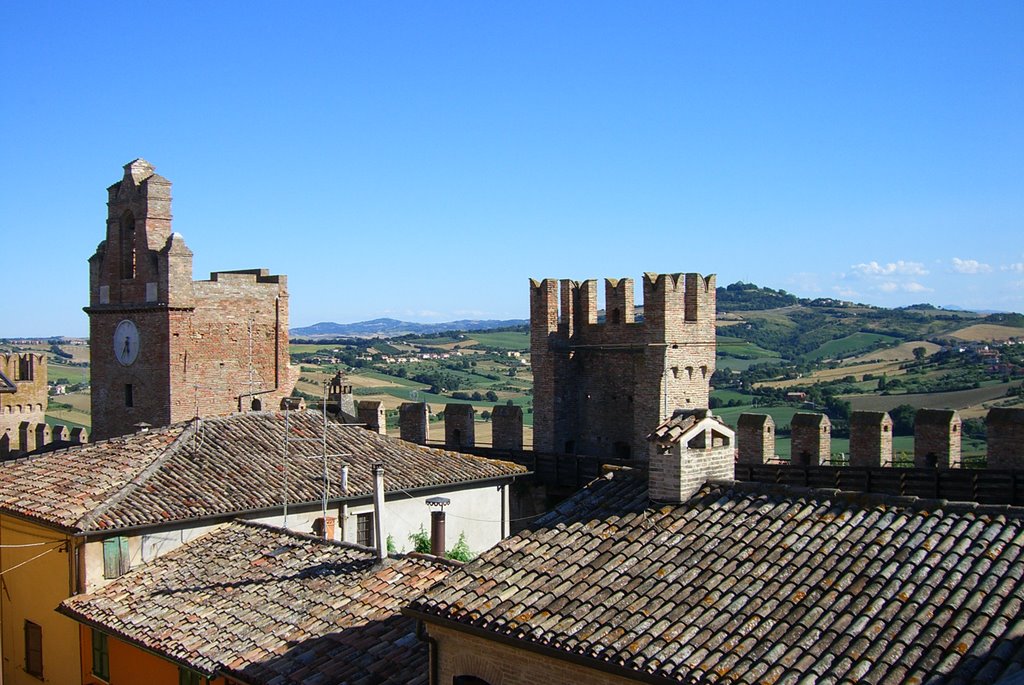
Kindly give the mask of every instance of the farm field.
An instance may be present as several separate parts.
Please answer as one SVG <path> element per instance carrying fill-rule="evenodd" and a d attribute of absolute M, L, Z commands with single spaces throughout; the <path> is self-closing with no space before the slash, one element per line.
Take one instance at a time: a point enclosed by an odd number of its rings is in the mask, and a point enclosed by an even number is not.
<path fill-rule="evenodd" d="M 921 347 L 925 347 L 927 357 L 941 349 L 939 345 L 925 341 L 913 341 L 902 343 L 897 346 L 869 352 L 849 360 L 847 364 L 856 364 L 881 361 L 896 362 L 906 362 L 914 359 L 913 349 Z"/>
<path fill-rule="evenodd" d="M 813 351 L 802 356 L 806 361 L 819 361 L 827 359 L 833 359 L 851 356 L 862 350 L 870 349 L 883 344 L 891 344 L 897 342 L 896 338 L 882 334 L 858 332 L 823 344 Z"/>
<path fill-rule="evenodd" d="M 529 333 L 517 331 L 506 331 L 502 332 L 493 332 L 473 333 L 461 342 L 463 347 L 471 346 L 475 343 L 481 346 L 506 350 L 526 352 L 530 349 L 530 338 Z"/>
<path fill-rule="evenodd" d="M 1005 341 L 1011 338 L 1024 338 L 1024 327 L 1015 327 L 992 324 L 975 324 L 956 331 L 950 334 L 950 337 L 965 341 L 985 342 L 994 341 Z"/>
<path fill-rule="evenodd" d="M 957 391 L 920 394 L 864 395 L 849 395 L 842 398 L 849 401 L 853 410 L 878 411 L 888 411 L 899 405 L 906 404 L 918 408 L 958 409 L 963 419 L 983 417 L 987 413 L 988 407 L 983 405 L 1006 397 L 1007 391 L 1021 386 L 1022 380 L 1008 383 L 1000 383 L 985 385 L 979 388 Z"/>

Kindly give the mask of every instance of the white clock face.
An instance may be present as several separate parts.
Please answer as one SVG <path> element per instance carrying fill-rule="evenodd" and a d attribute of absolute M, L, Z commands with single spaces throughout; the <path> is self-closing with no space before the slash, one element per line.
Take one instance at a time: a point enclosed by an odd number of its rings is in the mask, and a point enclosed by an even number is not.
<path fill-rule="evenodd" d="M 114 335 L 114 345 L 113 349 L 115 356 L 119 363 L 125 366 L 131 365 L 137 358 L 139 351 L 139 334 L 134 322 L 127 320 L 122 320 L 116 327 Z"/>

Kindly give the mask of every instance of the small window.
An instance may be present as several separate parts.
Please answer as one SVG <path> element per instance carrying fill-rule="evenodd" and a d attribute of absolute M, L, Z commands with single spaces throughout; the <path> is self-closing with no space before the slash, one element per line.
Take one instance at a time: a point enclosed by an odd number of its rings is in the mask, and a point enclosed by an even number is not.
<path fill-rule="evenodd" d="M 125 384 L 125 407 L 129 408 L 134 407 L 134 401 L 133 384 Z"/>
<path fill-rule="evenodd" d="M 92 674 L 103 680 L 109 681 L 109 657 L 108 638 L 107 634 L 92 628 Z"/>
<path fill-rule="evenodd" d="M 357 514 L 357 543 L 369 547 L 374 546 L 373 513 Z"/>
<path fill-rule="evenodd" d="M 42 630 L 40 626 L 30 621 L 26 620 L 24 625 L 25 639 L 25 669 L 29 674 L 41 679 L 43 678 L 43 661 L 42 638 Z"/>
<path fill-rule="evenodd" d="M 109 579 L 117 578 L 126 573 L 130 567 L 130 559 L 128 539 L 129 538 L 122 536 L 105 539 L 103 544 L 104 578 Z"/>
<path fill-rule="evenodd" d="M 199 673 L 183 667 L 179 667 L 179 685 L 203 685 L 204 680 L 201 674 Z"/>

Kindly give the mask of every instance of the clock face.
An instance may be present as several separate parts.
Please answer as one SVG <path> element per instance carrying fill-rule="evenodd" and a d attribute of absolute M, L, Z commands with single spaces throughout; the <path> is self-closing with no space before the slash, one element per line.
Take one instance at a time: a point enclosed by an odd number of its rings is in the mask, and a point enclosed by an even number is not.
<path fill-rule="evenodd" d="M 115 330 L 113 351 L 115 356 L 119 363 L 125 366 L 131 365 L 137 358 L 139 351 L 139 333 L 134 323 L 130 320 L 122 320 L 118 324 Z"/>

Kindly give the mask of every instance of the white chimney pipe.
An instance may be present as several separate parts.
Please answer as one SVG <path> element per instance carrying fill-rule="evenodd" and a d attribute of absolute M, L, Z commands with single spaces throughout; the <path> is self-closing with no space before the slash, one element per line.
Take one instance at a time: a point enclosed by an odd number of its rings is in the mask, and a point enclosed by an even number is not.
<path fill-rule="evenodd" d="M 385 509 L 384 506 L 384 468 L 383 463 L 373 463 L 372 468 L 374 479 L 374 485 L 373 498 L 375 514 L 374 519 L 375 531 L 375 541 L 378 558 L 382 560 L 386 557 L 386 548 L 384 518 Z"/>

